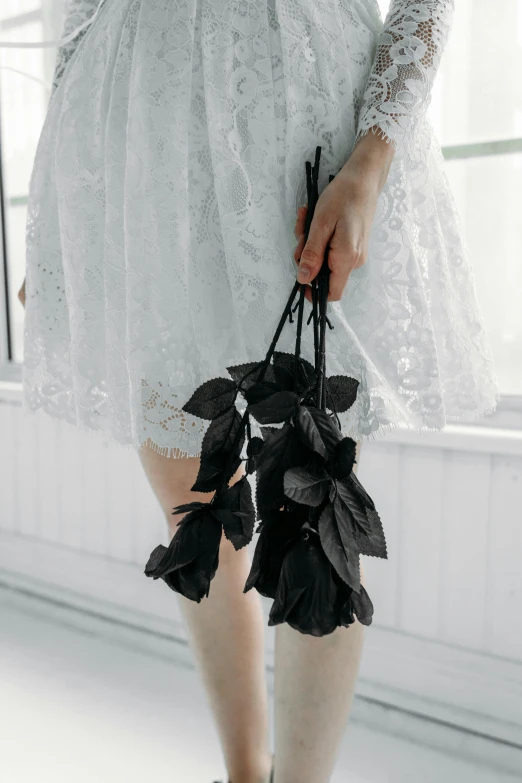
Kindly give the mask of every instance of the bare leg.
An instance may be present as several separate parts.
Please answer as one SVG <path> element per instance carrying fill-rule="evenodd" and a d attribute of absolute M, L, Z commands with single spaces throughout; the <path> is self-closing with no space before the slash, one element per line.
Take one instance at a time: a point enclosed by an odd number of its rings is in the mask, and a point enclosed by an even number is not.
<path fill-rule="evenodd" d="M 250 568 L 250 558 L 246 548 L 237 551 L 223 535 L 219 558 L 219 565 L 208 595 L 199 604 L 177 594 L 216 722 L 231 783 L 263 783 L 269 776 L 272 759 L 269 747 L 267 694 L 264 665 L 264 617 L 259 595 L 253 589 L 244 595 L 243 590 Z M 207 502 L 213 494 L 190 491 L 199 469 L 199 458 L 173 458 L 160 455 L 148 446 L 143 446 L 138 453 L 149 481 L 164 511 L 173 536 L 182 515 L 172 516 L 172 508 L 179 504 L 198 500 Z M 231 483 L 242 475 L 241 467 Z"/>
<path fill-rule="evenodd" d="M 286 624 L 276 626 L 275 653 L 275 783 L 327 783 L 331 777 L 342 737 L 348 718 L 364 640 L 364 627 L 356 620 L 352 626 L 338 628 L 331 634 L 319 638 L 298 632 Z M 360 453 L 360 444 L 357 445 L 357 460 Z"/>

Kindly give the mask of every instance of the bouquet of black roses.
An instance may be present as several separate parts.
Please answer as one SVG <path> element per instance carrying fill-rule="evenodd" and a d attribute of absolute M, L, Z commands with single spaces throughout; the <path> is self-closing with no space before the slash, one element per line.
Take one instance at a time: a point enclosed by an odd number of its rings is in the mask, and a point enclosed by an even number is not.
<path fill-rule="evenodd" d="M 209 503 L 194 502 L 174 507 L 173 514 L 185 513 L 168 548 L 160 545 L 153 550 L 145 569 L 146 576 L 163 579 L 171 589 L 197 602 L 207 595 L 218 566 L 221 536 L 225 535 L 237 550 L 251 542 L 256 522 L 259 536 L 244 593 L 255 586 L 260 594 L 273 599 L 268 625 L 286 622 L 302 633 L 322 636 L 357 620 L 369 626 L 374 606 L 360 580 L 360 554 L 386 558 L 386 545 L 379 514 L 354 473 L 356 441 L 342 435 L 338 414 L 349 409 L 356 399 L 358 380 L 343 376 L 325 377 L 326 326 L 332 327 L 327 316 L 329 266 L 327 248 L 322 268 L 311 284 L 314 345 L 314 365 L 300 355 L 305 286 L 296 281 L 264 360 L 226 368 L 231 378 L 214 378 L 202 384 L 182 408 L 187 412 L 212 421 L 203 438 L 199 471 L 192 491 L 215 492 Z M 308 206 L 305 237 L 309 231 L 318 195 L 318 176 L 321 147 L 317 146 L 314 166 L 306 162 Z M 287 320 L 292 323 L 297 309 L 295 353 L 276 352 L 277 341 Z M 228 483 L 245 460 L 245 474 L 232 485 Z M 235 405 L 239 393 L 247 403 L 241 416 Z M 255 506 L 247 475 L 255 474 Z M 257 422 L 262 438 L 251 433 L 251 417 Z"/>

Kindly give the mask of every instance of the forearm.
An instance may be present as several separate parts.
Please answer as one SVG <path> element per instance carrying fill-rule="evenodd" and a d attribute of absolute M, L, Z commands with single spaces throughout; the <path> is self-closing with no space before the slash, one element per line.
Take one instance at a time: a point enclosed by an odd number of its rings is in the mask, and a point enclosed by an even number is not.
<path fill-rule="evenodd" d="M 452 23 L 454 0 L 392 0 L 379 38 L 375 57 L 363 98 L 358 120 L 357 139 L 376 127 L 387 136 L 390 143 L 398 149 L 408 144 L 420 119 L 425 113 L 429 103 L 433 84 Z"/>

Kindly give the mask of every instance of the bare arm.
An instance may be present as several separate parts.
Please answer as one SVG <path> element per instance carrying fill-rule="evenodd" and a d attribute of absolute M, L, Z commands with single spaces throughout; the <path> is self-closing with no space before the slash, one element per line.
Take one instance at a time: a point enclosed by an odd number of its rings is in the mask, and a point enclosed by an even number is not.
<path fill-rule="evenodd" d="M 299 265 L 298 282 L 311 282 L 320 270 L 328 244 L 330 276 L 328 300 L 333 301 L 340 299 L 352 270 L 363 265 L 366 260 L 370 232 L 380 192 L 385 184 L 394 154 L 403 152 L 411 141 L 419 119 L 424 115 L 430 100 L 432 86 L 451 24 L 454 4 L 452 0 L 393 0 L 379 37 L 376 54 L 359 114 L 354 148 L 347 162 L 319 196 L 306 244 L 304 238 L 306 207 L 298 209 L 295 231 L 298 242 L 294 256 Z M 311 291 L 308 287 L 306 296 L 311 302 Z"/>

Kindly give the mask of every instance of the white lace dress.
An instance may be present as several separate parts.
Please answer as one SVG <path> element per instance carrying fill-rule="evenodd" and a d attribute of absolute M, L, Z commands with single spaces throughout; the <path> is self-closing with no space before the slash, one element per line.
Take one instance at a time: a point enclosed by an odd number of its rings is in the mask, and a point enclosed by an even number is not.
<path fill-rule="evenodd" d="M 374 0 L 104 0 L 68 0 L 65 33 L 92 19 L 73 40 L 59 47 L 53 91 L 35 157 L 28 204 L 23 393 L 25 410 L 40 410 L 134 448 L 146 441 L 168 456 L 198 455 L 208 422 L 180 410 L 196 388 L 211 377 L 227 375 L 226 366 L 263 359 L 296 276 L 294 229 L 297 207 L 306 203 L 305 160 L 313 161 L 316 145 L 322 145 L 320 191 L 348 158 L 356 139 L 370 130 L 382 132 L 396 149 L 388 179 L 379 199 L 366 264 L 352 272 L 341 301 L 328 304 L 333 330 L 327 330 L 327 374 L 345 374 L 360 380 L 356 404 L 340 417 L 343 433 L 359 440 L 378 436 L 399 425 L 421 430 L 442 428 L 449 421 L 475 419 L 495 409 L 498 386 L 473 277 L 439 147 L 426 116 L 431 87 L 451 24 L 453 0 L 394 0 L 383 24 Z M 313 361 L 312 324 L 303 331 L 302 355 Z M 293 351 L 294 329 L 280 337 L 277 349 Z"/>

